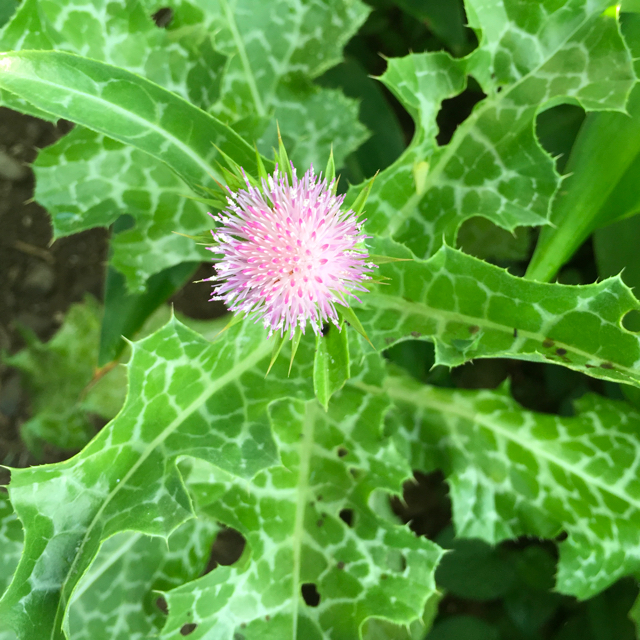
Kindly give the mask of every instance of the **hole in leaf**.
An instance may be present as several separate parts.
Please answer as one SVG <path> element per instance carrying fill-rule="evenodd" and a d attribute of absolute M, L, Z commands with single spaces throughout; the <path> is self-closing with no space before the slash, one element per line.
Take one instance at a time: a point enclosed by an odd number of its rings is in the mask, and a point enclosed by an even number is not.
<path fill-rule="evenodd" d="M 212 546 L 209 561 L 203 575 L 210 572 L 219 565 L 228 566 L 234 564 L 239 559 L 243 552 L 246 542 L 245 538 L 239 532 L 232 528 L 226 527 L 219 532 Z"/>
<path fill-rule="evenodd" d="M 413 531 L 418 535 L 424 535 L 433 541 L 438 535 L 451 521 L 451 505 L 448 496 L 448 488 L 441 470 L 429 474 L 414 472 L 414 480 L 407 481 L 404 485 L 402 499 L 395 497 L 391 498 L 391 507 L 394 512 L 404 523 L 408 523 Z"/>
<path fill-rule="evenodd" d="M 157 27 L 162 28 L 166 28 L 172 20 L 174 16 L 174 12 L 172 8 L 166 7 L 161 8 L 152 15 L 152 19 L 153 19 Z"/>
<path fill-rule="evenodd" d="M 168 605 L 165 599 L 161 597 L 157 598 L 156 603 L 157 608 L 165 615 L 169 614 L 168 613 Z"/>
<path fill-rule="evenodd" d="M 640 310 L 631 310 L 625 314 L 622 318 L 621 322 L 623 327 L 628 331 L 633 332 L 640 332 Z"/>
<path fill-rule="evenodd" d="M 562 531 L 561 533 L 556 536 L 555 541 L 558 542 L 562 542 L 568 538 L 568 535 L 566 531 Z"/>
<path fill-rule="evenodd" d="M 181 636 L 186 636 L 192 633 L 197 628 L 197 624 L 193 623 L 186 623 L 181 627 L 180 632 Z"/>
<path fill-rule="evenodd" d="M 354 511 L 351 509 L 343 509 L 339 512 L 339 516 L 349 527 L 353 527 L 354 521 Z"/>
<path fill-rule="evenodd" d="M 337 451 L 337 453 L 338 457 L 342 458 L 348 454 L 348 450 L 344 447 L 339 447 Z"/>
<path fill-rule="evenodd" d="M 323 336 L 327 336 L 328 335 L 331 328 L 331 323 L 324 323 L 322 327 L 322 334 Z"/>
<path fill-rule="evenodd" d="M 314 583 L 305 583 L 301 585 L 301 592 L 304 600 L 307 605 L 313 607 L 317 607 L 320 602 L 320 596 Z"/>
<path fill-rule="evenodd" d="M 580 106 L 565 104 L 561 104 L 546 110 L 538 115 L 536 119 L 536 132 L 539 141 L 548 154 L 556 159 L 557 170 L 564 174 L 569 154 L 585 118 L 585 112 Z"/>
<path fill-rule="evenodd" d="M 387 554 L 387 565 L 389 569 L 395 572 L 402 573 L 404 572 L 407 566 L 407 562 L 405 556 L 397 549 L 389 548 Z"/>
<path fill-rule="evenodd" d="M 449 143 L 457 127 L 468 118 L 472 111 L 474 106 L 486 96 L 482 91 L 477 83 L 470 83 L 470 86 L 463 92 L 455 97 L 444 100 L 440 111 L 437 116 L 437 121 L 439 132 L 437 136 L 437 141 L 439 145 L 445 145 Z"/>

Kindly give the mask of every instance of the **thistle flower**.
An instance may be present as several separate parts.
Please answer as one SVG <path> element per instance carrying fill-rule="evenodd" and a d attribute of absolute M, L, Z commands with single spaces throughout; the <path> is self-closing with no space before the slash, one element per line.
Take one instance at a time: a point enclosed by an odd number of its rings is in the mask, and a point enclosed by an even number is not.
<path fill-rule="evenodd" d="M 340 326 L 336 304 L 348 307 L 348 297 L 357 298 L 353 291 L 367 292 L 363 284 L 374 265 L 369 262 L 361 220 L 353 210 L 342 210 L 344 196 L 335 194 L 335 180 L 327 181 L 311 169 L 299 180 L 294 167 L 290 172 L 280 171 L 277 166 L 274 173 L 261 180 L 261 188 L 255 186 L 245 177 L 246 187 L 235 192 L 230 189 L 226 209 L 214 218 L 222 225 L 211 232 L 216 244 L 210 250 L 222 256 L 216 263 L 217 275 L 209 279 L 216 282 L 211 299 L 223 301 L 232 312 L 243 313 L 262 321 L 270 335 L 275 332 L 292 337 L 298 328 L 303 334 L 308 323 L 316 334 L 321 333 L 323 323 L 330 322 Z"/>

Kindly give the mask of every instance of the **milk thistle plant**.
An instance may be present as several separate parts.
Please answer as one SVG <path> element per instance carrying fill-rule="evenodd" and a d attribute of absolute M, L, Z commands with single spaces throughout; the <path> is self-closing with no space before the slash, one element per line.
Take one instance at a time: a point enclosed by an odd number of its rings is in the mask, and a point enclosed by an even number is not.
<path fill-rule="evenodd" d="M 33 165 L 36 199 L 50 214 L 54 240 L 99 226 L 111 229 L 104 296 L 72 305 L 61 329 L 45 344 L 29 333 L 24 350 L 2 356 L 4 371 L 14 366 L 30 394 L 30 416 L 20 427 L 25 457 L 1 452 L 11 480 L 0 492 L 0 640 L 128 640 L 169 639 L 388 640 L 591 640 L 634 639 L 640 562 L 640 409 L 639 264 L 640 17 L 633 2 L 619 6 L 608 0 L 393 2 L 350 0 L 169 0 L 161 5 L 151 0 L 11 0 L 0 11 L 0 104 L 52 123 L 64 118 L 76 127 L 38 155 Z M 212 289 L 211 318 L 195 320 L 178 301 Z"/>

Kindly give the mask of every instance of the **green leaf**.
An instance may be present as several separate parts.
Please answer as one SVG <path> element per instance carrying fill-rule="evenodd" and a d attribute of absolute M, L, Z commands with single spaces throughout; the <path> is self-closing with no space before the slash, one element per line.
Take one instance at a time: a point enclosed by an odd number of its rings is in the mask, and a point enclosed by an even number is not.
<path fill-rule="evenodd" d="M 340 328 L 332 325 L 327 325 L 328 329 L 321 335 L 316 336 L 316 349 L 313 372 L 315 393 L 318 400 L 326 411 L 331 396 L 343 386 L 350 376 L 350 362 L 347 329 L 343 324 Z"/>
<path fill-rule="evenodd" d="M 247 550 L 233 567 L 220 567 L 198 580 L 165 594 L 169 607 L 169 617 L 160 638 L 180 639 L 180 630 L 186 622 L 196 625 L 192 637 L 226 640 L 240 634 L 247 640 L 266 638 L 318 640 L 325 637 L 359 639 L 361 623 L 372 616 L 405 625 L 422 616 L 426 601 L 434 594 L 433 571 L 442 551 L 428 540 L 417 538 L 408 528 L 387 521 L 372 511 L 368 503 L 374 490 L 397 493 L 411 470 L 382 433 L 382 420 L 389 406 L 384 396 L 371 397 L 347 385 L 326 414 L 316 402 L 276 402 L 269 407 L 273 431 L 283 464 L 257 474 L 250 489 L 222 476 L 214 488 L 208 482 L 204 487 L 208 495 L 212 490 L 216 498 L 205 510 L 208 514 L 240 531 L 247 540 Z M 320 601 L 306 603 L 302 596 L 316 591 Z"/>
<path fill-rule="evenodd" d="M 404 155 L 377 178 L 367 207 L 368 231 L 404 242 L 418 257 L 430 257 L 444 241 L 453 245 L 459 225 L 467 218 L 479 215 L 506 229 L 547 224 L 552 199 L 560 183 L 553 161 L 541 148 L 534 134 L 534 119 L 540 109 L 563 102 L 577 102 L 588 110 L 623 110 L 635 78 L 630 54 L 619 34 L 615 20 L 601 15 L 609 1 L 565 0 L 543 5 L 523 4 L 515 0 L 490 3 L 467 0 L 468 21 L 480 37 L 480 47 L 466 59 L 455 60 L 442 53 L 424 53 L 391 60 L 381 81 L 398 97 L 416 121 L 416 135 Z M 468 73 L 478 80 L 486 96 L 456 130 L 449 145 L 436 146 L 436 116 L 443 100 L 463 91 Z"/>
<path fill-rule="evenodd" d="M 636 630 L 636 635 L 640 637 L 640 596 L 638 596 L 635 601 L 630 612 L 629 616 L 633 622 L 635 626 Z"/>
<path fill-rule="evenodd" d="M 458 640 L 462 638 L 466 638 L 476 640 L 500 640 L 500 634 L 496 628 L 479 618 L 471 615 L 459 615 L 449 617 L 442 621 L 437 623 L 429 635 L 427 636 L 428 640 Z"/>
<path fill-rule="evenodd" d="M 637 593 L 637 587 L 633 580 L 624 580 L 617 583 L 596 597 L 577 606 L 572 603 L 564 607 L 564 620 L 562 629 L 557 636 L 558 640 L 636 640 L 633 624 L 629 619 L 629 610 Z"/>
<path fill-rule="evenodd" d="M 198 262 L 210 259 L 210 253 L 190 239 L 172 232 L 196 235 L 213 225 L 203 205 L 187 197 L 190 191 L 168 167 L 146 153 L 84 128 L 78 126 L 58 143 L 41 151 L 34 166 L 37 180 L 35 197 L 51 214 L 55 239 L 90 228 L 111 225 L 124 213 L 136 219 L 134 227 L 113 235 L 111 239 L 111 265 L 126 276 L 127 289 L 132 293 L 141 293 L 150 275 L 184 262 Z"/>
<path fill-rule="evenodd" d="M 388 621 L 374 618 L 370 618 L 363 627 L 363 631 L 362 636 L 363 640 L 424 640 L 425 634 L 429 631 L 438 612 L 438 606 L 443 594 L 437 591 L 427 601 L 422 618 L 413 622 L 409 625 L 401 626 Z"/>
<path fill-rule="evenodd" d="M 556 549 L 552 545 L 543 543 L 539 544 L 532 544 L 520 549 L 512 550 L 508 545 L 500 545 L 510 550 L 510 561 L 517 574 L 517 581 L 504 599 L 505 608 L 511 624 L 525 637 L 543 633 L 545 628 L 556 615 L 562 615 L 560 608 L 566 600 L 554 591 L 557 557 Z M 567 608 L 575 610 L 575 603 L 569 601 Z M 578 615 L 583 612 L 578 609 Z"/>
<path fill-rule="evenodd" d="M 165 537 L 192 516 L 192 506 L 175 463 L 178 457 L 190 456 L 201 458 L 245 480 L 278 460 L 265 408 L 273 398 L 314 396 L 310 384 L 298 365 L 289 380 L 286 363 L 276 363 L 267 382 L 263 376 L 271 349 L 263 328 L 247 322 L 236 325 L 212 345 L 176 320 L 134 345 L 129 367 L 129 391 L 125 405 L 116 418 L 79 454 L 68 461 L 44 467 L 13 470 L 9 492 L 13 506 L 26 531 L 25 550 L 14 579 L 0 603 L 0 617 L 14 627 L 22 640 L 45 637 L 57 640 L 68 635 L 68 604 L 76 585 L 93 560 L 104 540 L 123 530 Z M 309 344 L 302 342 L 303 360 L 311 357 Z"/>
<path fill-rule="evenodd" d="M 638 188 L 640 161 L 640 86 L 636 85 L 629 98 L 626 113 L 593 113 L 588 115 L 575 142 L 566 169 L 567 177 L 553 205 L 551 220 L 554 226 L 543 229 L 527 272 L 527 277 L 541 281 L 550 281 L 595 229 L 637 212 L 640 208 L 640 194 Z M 640 55 L 640 15 L 631 15 L 623 20 L 624 34 L 636 61 Z M 640 62 L 636 62 L 636 72 L 640 71 Z"/>
<path fill-rule="evenodd" d="M 371 344 L 367 335 L 359 319 L 351 307 L 347 306 L 347 307 L 340 306 L 338 309 L 338 313 L 340 320 L 346 322 L 348 326 L 350 326 L 366 340 L 370 344 Z"/>
<path fill-rule="evenodd" d="M 125 388 L 124 371 L 118 367 L 102 372 L 97 372 L 97 361 L 101 314 L 100 306 L 93 298 L 87 297 L 84 303 L 72 305 L 62 326 L 50 341 L 42 343 L 33 334 L 26 334 L 28 341 L 27 347 L 15 355 L 3 358 L 5 363 L 19 369 L 23 374 L 30 393 L 32 417 L 21 426 L 21 435 L 29 449 L 37 456 L 41 455 L 43 441 L 63 449 L 80 449 L 96 434 L 96 425 L 92 418 L 92 414 L 108 420 L 114 417 L 124 402 Z"/>
<path fill-rule="evenodd" d="M 60 164 L 62 156 L 71 161 L 68 167 L 54 166 L 38 193 L 41 201 L 53 211 L 57 236 L 92 226 L 110 224 L 122 213 L 131 211 L 140 221 L 136 228 L 118 236 L 114 249 L 113 264 L 128 276 L 130 289 L 141 291 L 149 275 L 180 262 L 204 259 L 205 252 L 189 240 L 171 233 L 177 229 L 200 232 L 210 224 L 201 204 L 184 198 L 187 189 L 156 160 L 164 162 L 197 192 L 206 195 L 203 185 L 212 182 L 213 164 L 217 154 L 212 142 L 251 171 L 256 165 L 254 150 L 225 125 L 176 96 L 137 76 L 101 63 L 59 52 L 0 53 L 0 86 L 11 86 L 13 90 L 64 117 L 82 123 L 133 147 L 125 148 L 113 140 L 81 131 L 48 153 L 42 160 L 42 164 L 52 163 L 52 154 Z M 83 159 L 91 146 L 92 162 L 86 163 Z M 108 78 L 108 87 L 101 88 Z"/>
<path fill-rule="evenodd" d="M 619 275 L 625 283 L 637 293 L 640 292 L 640 256 L 638 252 L 638 244 L 637 240 L 640 235 L 640 216 L 635 216 L 631 218 L 619 221 L 595 232 L 593 238 L 595 256 L 599 277 L 604 278 Z"/>
<path fill-rule="evenodd" d="M 125 7 L 117 8 L 107 0 L 77 0 L 70 11 L 68 4 L 59 0 L 23 0 L 18 11 L 0 36 L 0 50 L 45 50 L 58 49 L 79 54 L 136 72 L 203 108 L 208 108 L 219 96 L 220 73 L 225 61 L 223 56 L 213 50 L 210 36 L 212 24 L 197 4 L 184 0 L 169 0 L 164 4 L 173 10 L 173 19 L 167 29 L 157 28 L 152 16 L 157 7 L 151 0 L 130 0 Z"/>
<path fill-rule="evenodd" d="M 16 52 L 0 53 L 0 85 L 50 113 L 74 121 L 147 153 L 165 163 L 197 193 L 206 196 L 207 192 L 202 185 L 213 184 L 211 176 L 217 175 L 214 161 L 218 156 L 212 142 L 249 171 L 256 171 L 255 151 L 227 126 L 169 91 L 135 74 L 97 61 L 67 53 L 52 51 Z"/>
<path fill-rule="evenodd" d="M 565 173 L 566 166 L 571 150 L 586 116 L 585 111 L 577 105 L 567 104 L 561 104 L 544 111 L 537 116 L 536 123 L 536 134 L 542 146 L 556 161 L 556 167 L 561 174 Z"/>
<path fill-rule="evenodd" d="M 70 605 L 70 627 L 72 640 L 93 640 L 104 637 L 108 632 L 110 640 L 144 640 L 157 634 L 165 620 L 157 604 L 158 594 L 153 591 L 175 588 L 201 575 L 209 559 L 212 543 L 219 526 L 207 519 L 194 518 L 184 523 L 165 540 L 130 532 L 119 533 L 104 542 L 93 564 L 80 582 Z"/>
<path fill-rule="evenodd" d="M 7 587 L 16 568 L 22 551 L 23 541 L 23 535 L 20 523 L 15 514 L 7 496 L 4 492 L 0 492 L 0 595 L 4 592 Z"/>
<path fill-rule="evenodd" d="M 11 20 L 4 28 L 0 37 L 0 50 L 9 50 L 26 43 L 26 48 L 37 49 L 53 49 L 57 39 L 55 33 L 42 13 L 38 0 L 26 0 L 21 3 Z M 38 108 L 21 98 L 4 89 L 0 88 L 0 104 L 26 114 L 53 122 L 57 120 L 55 116 Z"/>
<path fill-rule="evenodd" d="M 0 6 L 0 28 L 4 26 L 9 20 L 13 14 L 17 10 L 19 5 L 17 0 L 8 0 Z"/>
<path fill-rule="evenodd" d="M 4 492 L 0 492 L 0 595 L 4 592 L 11 579 L 19 560 L 23 545 L 23 534 L 21 525 L 14 512 L 8 498 Z M 0 640 L 15 640 L 16 636 L 6 625 L 4 621 L 0 618 Z"/>
<path fill-rule="evenodd" d="M 148 282 L 146 292 L 139 294 L 131 294 L 127 292 L 123 275 L 111 268 L 107 272 L 105 290 L 104 311 L 100 337 L 98 365 L 103 366 L 119 357 L 126 346 L 125 338 L 133 338 L 151 314 L 192 277 L 198 265 L 193 263 L 185 262 L 153 275 Z"/>
<path fill-rule="evenodd" d="M 503 548 L 491 546 L 480 540 L 474 539 L 455 539 L 450 526 L 437 539 L 438 544 L 453 552 L 445 554 L 436 571 L 436 578 L 438 586 L 460 598 L 483 601 L 494 600 L 504 597 L 513 586 L 516 579 L 516 572 L 512 556 Z"/>
<path fill-rule="evenodd" d="M 290 338 L 291 342 L 291 351 L 289 369 L 289 373 L 290 373 L 292 366 L 303 335 L 302 329 L 298 326 L 295 330 Z M 280 347 L 278 347 L 278 352 L 280 351 Z M 275 345 L 274 347 L 274 353 L 275 351 Z M 271 365 L 274 363 L 272 361 Z"/>
<path fill-rule="evenodd" d="M 421 338 L 435 343 L 436 364 L 456 366 L 476 358 L 501 357 L 558 364 L 594 377 L 640 386 L 640 336 L 621 327 L 621 320 L 631 311 L 640 310 L 640 303 L 619 277 L 590 285 L 576 286 L 537 283 L 516 277 L 499 268 L 444 246 L 429 261 L 415 260 L 383 264 L 379 270 L 380 275 L 389 279 L 364 296 L 357 314 L 376 349 L 383 349 L 402 340 Z M 375 252 L 407 258 L 412 257 L 407 250 L 387 242 L 374 246 Z"/>
<path fill-rule="evenodd" d="M 594 395 L 586 395 L 575 403 L 576 416 L 564 417 L 526 411 L 512 399 L 506 389 L 487 391 L 463 391 L 424 386 L 404 377 L 391 376 L 386 380 L 383 389 L 400 409 L 398 439 L 413 468 L 426 471 L 441 467 L 448 479 L 457 535 L 478 538 L 491 543 L 524 535 L 553 538 L 563 529 L 569 536 L 561 543 L 556 587 L 560 592 L 583 598 L 591 597 L 625 575 L 637 573 L 640 567 L 640 479 L 637 442 L 640 432 L 640 415 L 624 402 L 610 400 Z"/>
<path fill-rule="evenodd" d="M 367 131 L 357 120 L 358 104 L 340 92 L 315 86 L 311 81 L 322 73 L 342 60 L 342 48 L 365 20 L 369 10 L 360 0 L 330 0 L 320 3 L 305 0 L 264 2 L 260 0 L 220 0 L 220 12 L 217 18 L 216 48 L 230 58 L 222 79 L 221 100 L 211 108 L 213 112 L 226 122 L 234 123 L 257 118 L 254 130 L 245 134 L 256 141 L 261 152 L 267 154 L 277 143 L 276 120 L 280 125 L 291 158 L 297 166 L 307 166 L 312 163 L 318 168 L 324 166 L 333 143 L 337 166 L 341 167 L 345 157 L 366 139 Z"/>
<path fill-rule="evenodd" d="M 294 164 L 304 170 L 311 165 L 320 170 L 325 164 L 333 147 L 336 166 L 341 167 L 349 154 L 359 148 L 369 137 L 369 132 L 358 120 L 358 103 L 354 100 L 346 97 L 341 91 L 309 85 L 303 88 L 296 84 L 280 89 L 274 115 L 281 124 L 282 134 Z M 258 142 L 259 149 L 265 154 L 274 146 L 274 124 L 269 125 Z"/>

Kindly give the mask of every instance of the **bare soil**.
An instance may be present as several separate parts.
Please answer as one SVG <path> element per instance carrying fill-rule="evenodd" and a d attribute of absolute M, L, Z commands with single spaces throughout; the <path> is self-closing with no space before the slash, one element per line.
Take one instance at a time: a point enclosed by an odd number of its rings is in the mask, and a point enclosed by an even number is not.
<path fill-rule="evenodd" d="M 29 328 L 42 340 L 48 340 L 59 327 L 70 305 L 81 300 L 87 291 L 99 299 L 102 294 L 108 238 L 107 229 L 93 229 L 72 237 L 60 239 L 52 243 L 52 230 L 48 213 L 33 200 L 34 176 L 29 165 L 36 158 L 38 150 L 53 143 L 72 128 L 68 122 L 61 121 L 56 125 L 0 107 L 0 351 L 13 354 L 25 345 L 19 327 Z M 21 384 L 19 373 L 3 365 L 0 359 L 0 463 L 20 467 L 34 463 L 20 440 L 18 427 L 28 415 L 28 398 Z M 51 462 L 60 457 L 60 452 L 50 452 L 45 461 Z"/>

